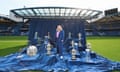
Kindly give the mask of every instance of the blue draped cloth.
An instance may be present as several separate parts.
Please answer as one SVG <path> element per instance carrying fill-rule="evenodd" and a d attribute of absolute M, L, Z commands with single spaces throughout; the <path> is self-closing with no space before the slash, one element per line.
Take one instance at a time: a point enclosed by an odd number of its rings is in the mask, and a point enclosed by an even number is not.
<path fill-rule="evenodd" d="M 76 54 L 77 59 L 76 60 L 72 60 L 71 57 L 71 53 L 67 52 L 64 52 L 64 58 L 62 59 L 57 55 L 55 55 L 55 50 L 56 52 L 55 48 L 52 48 L 52 54 L 47 56 L 46 51 L 44 47 L 46 46 L 42 45 L 37 47 L 39 48 L 39 50 L 37 54 L 38 55 L 32 56 L 28 56 L 25 51 L 27 47 L 22 50 L 24 51 L 8 55 L 4 57 L 0 57 L 0 72 L 11 72 L 9 71 L 15 72 L 19 71 L 34 70 L 41 70 L 45 72 L 53 71 L 56 72 L 62 71 L 61 72 L 67 71 L 72 72 L 102 72 L 114 70 L 120 70 L 120 64 L 119 62 L 115 62 L 108 60 L 108 59 L 96 54 L 97 53 L 92 54 L 91 52 L 91 57 L 89 62 L 86 61 L 86 53 L 85 51 L 81 51 L 77 56 Z"/>

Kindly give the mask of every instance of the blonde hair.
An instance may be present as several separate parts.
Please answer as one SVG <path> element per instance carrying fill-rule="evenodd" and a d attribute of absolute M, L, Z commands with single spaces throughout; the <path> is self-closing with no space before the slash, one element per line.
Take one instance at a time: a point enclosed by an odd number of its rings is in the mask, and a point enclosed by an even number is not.
<path fill-rule="evenodd" d="M 57 25 L 56 31 L 62 31 L 63 29 L 61 25 Z"/>

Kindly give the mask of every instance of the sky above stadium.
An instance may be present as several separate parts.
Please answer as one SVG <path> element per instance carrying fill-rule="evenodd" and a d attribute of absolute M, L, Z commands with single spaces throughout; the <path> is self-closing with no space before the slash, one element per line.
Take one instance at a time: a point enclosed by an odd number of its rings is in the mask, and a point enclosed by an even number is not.
<path fill-rule="evenodd" d="M 57 7 L 55 6 L 60 7 L 58 6 L 63 7 L 73 7 L 89 9 L 99 10 L 103 11 L 107 9 L 118 8 L 119 12 L 120 10 L 120 0 L 1 0 L 0 3 L 0 14 L 2 14 L 9 15 L 9 11 L 12 9 L 16 9 L 26 7 L 26 8 L 29 7 L 44 7 L 53 6 Z"/>

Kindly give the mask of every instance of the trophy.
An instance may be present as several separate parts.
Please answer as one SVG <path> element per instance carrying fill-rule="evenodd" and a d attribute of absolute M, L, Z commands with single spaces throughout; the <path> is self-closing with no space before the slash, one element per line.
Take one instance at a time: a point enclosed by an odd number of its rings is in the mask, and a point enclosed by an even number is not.
<path fill-rule="evenodd" d="M 77 52 L 75 48 L 74 49 L 75 44 L 76 46 L 77 44 L 76 45 L 72 39 L 71 45 L 72 43 L 72 48 L 73 48 L 71 52 L 72 54 L 72 60 L 76 60 L 76 56 L 75 56 Z"/>
<path fill-rule="evenodd" d="M 72 60 L 76 60 L 76 52 L 77 52 L 75 48 L 73 48 L 72 51 Z"/>
<path fill-rule="evenodd" d="M 78 33 L 78 39 L 81 40 L 81 33 Z"/>
<path fill-rule="evenodd" d="M 33 45 L 31 47 L 30 45 L 27 49 L 27 55 L 31 56 L 35 56 L 37 53 L 37 47 Z"/>
<path fill-rule="evenodd" d="M 91 43 L 87 43 L 87 49 L 91 49 Z"/>
<path fill-rule="evenodd" d="M 82 47 L 81 41 L 79 41 L 78 46 L 81 47 Z"/>
<path fill-rule="evenodd" d="M 41 39 L 42 38 L 38 37 L 38 45 L 42 44 L 41 43 Z"/>
<path fill-rule="evenodd" d="M 78 49 L 78 43 L 74 43 L 74 47 L 77 51 Z"/>
<path fill-rule="evenodd" d="M 90 57 L 91 45 L 90 43 L 87 43 L 86 55 L 86 62 L 90 62 Z"/>
<path fill-rule="evenodd" d="M 71 32 L 69 32 L 68 35 L 68 39 L 71 39 Z"/>
<path fill-rule="evenodd" d="M 44 44 L 47 45 L 48 43 L 48 36 L 43 36 L 45 37 Z"/>
<path fill-rule="evenodd" d="M 47 45 L 47 55 L 50 55 L 51 53 L 51 44 L 49 42 Z"/>
<path fill-rule="evenodd" d="M 50 39 L 50 32 L 48 32 L 48 39 Z"/>
<path fill-rule="evenodd" d="M 34 39 L 37 39 L 38 35 L 38 32 L 35 32 L 34 37 Z"/>
<path fill-rule="evenodd" d="M 72 47 L 73 49 L 74 47 L 74 41 L 73 40 L 71 41 Z"/>

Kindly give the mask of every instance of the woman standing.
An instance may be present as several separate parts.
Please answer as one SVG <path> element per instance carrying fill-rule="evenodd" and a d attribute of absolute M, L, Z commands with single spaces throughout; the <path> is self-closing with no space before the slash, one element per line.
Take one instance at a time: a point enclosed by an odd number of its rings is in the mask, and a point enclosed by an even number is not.
<path fill-rule="evenodd" d="M 58 25 L 56 29 L 56 42 L 57 50 L 57 54 L 59 54 L 60 58 L 63 59 L 63 47 L 64 35 L 64 31 L 61 25 Z"/>

